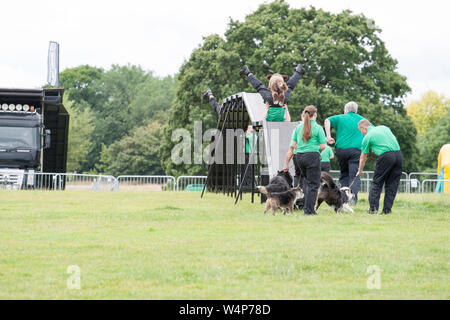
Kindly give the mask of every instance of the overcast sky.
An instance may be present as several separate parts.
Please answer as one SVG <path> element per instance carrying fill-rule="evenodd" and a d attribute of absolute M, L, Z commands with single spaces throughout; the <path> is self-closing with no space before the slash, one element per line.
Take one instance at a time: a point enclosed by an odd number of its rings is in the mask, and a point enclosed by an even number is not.
<path fill-rule="evenodd" d="M 203 37 L 216 33 L 222 36 L 226 29 L 229 17 L 243 21 L 246 15 L 256 10 L 263 0 L 198 0 L 184 1 L 180 0 L 140 1 L 135 0 L 119 1 L 80 0 L 76 1 L 55 0 L 42 0 L 36 1 L 14 0 L 0 3 L 1 40 L 0 49 L 0 87 L 41 87 L 46 81 L 47 54 L 49 41 L 60 42 L 60 70 L 85 64 L 107 68 L 114 64 L 138 64 L 160 76 L 176 73 L 183 62 L 201 42 Z M 392 56 L 398 60 L 399 72 L 407 77 L 412 93 L 407 100 L 418 98 L 426 91 L 431 89 L 450 97 L 450 41 L 449 2 L 444 0 L 413 1 L 383 0 L 287 0 L 291 7 L 298 8 L 312 5 L 334 13 L 349 9 L 356 13 L 363 13 L 368 17 L 375 20 L 376 25 L 382 29 L 381 37 Z"/>

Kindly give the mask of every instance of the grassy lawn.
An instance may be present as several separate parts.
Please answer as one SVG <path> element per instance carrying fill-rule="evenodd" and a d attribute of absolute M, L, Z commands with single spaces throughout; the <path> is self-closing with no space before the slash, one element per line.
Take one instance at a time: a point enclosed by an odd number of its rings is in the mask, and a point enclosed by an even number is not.
<path fill-rule="evenodd" d="M 263 205 L 250 203 L 247 199 L 234 206 L 232 199 L 222 195 L 208 194 L 201 201 L 199 192 L 64 192 L 0 191 L 0 299 L 284 299 L 450 299 L 449 235 L 450 231 L 450 195 L 399 195 L 391 215 L 367 215 L 367 195 L 363 194 L 354 214 L 335 214 L 326 204 L 322 205 L 318 216 L 305 216 L 297 212 L 294 216 L 263 216 Z M 66 285 L 68 277 L 67 267 L 75 264 L 81 269 L 81 290 L 69 290 Z M 381 289 L 367 289 L 367 268 L 374 265 L 380 268 Z"/>

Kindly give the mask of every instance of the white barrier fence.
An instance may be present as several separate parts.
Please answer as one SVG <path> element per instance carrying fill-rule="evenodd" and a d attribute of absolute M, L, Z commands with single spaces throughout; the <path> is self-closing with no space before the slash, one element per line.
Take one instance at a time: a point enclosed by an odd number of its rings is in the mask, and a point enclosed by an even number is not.
<path fill-rule="evenodd" d="M 179 178 L 178 176 L 176 183 L 177 187 L 177 191 L 201 191 L 207 179 L 207 176 L 180 176 Z"/>
<path fill-rule="evenodd" d="M 410 187 L 409 192 L 412 193 L 422 193 L 423 191 L 422 182 L 426 180 L 433 180 L 437 181 L 438 177 L 438 173 L 417 172 L 413 172 L 408 175 L 408 178 Z"/>
<path fill-rule="evenodd" d="M 177 184 L 174 176 L 163 176 L 162 175 L 156 176 L 148 176 L 142 175 L 138 176 L 126 175 L 122 175 L 117 177 L 116 184 L 116 190 L 125 191 L 175 191 Z"/>
<path fill-rule="evenodd" d="M 67 190 L 71 191 L 76 190 L 82 190 L 105 191 L 111 191 L 115 189 L 116 182 L 116 178 L 112 176 L 100 175 L 78 174 L 59 174 L 59 190 Z"/>
<path fill-rule="evenodd" d="M 440 183 L 444 185 L 450 186 L 450 180 L 434 179 L 426 179 L 422 181 L 421 192 L 424 193 L 428 193 L 433 192 L 437 189 L 436 188 Z"/>
<path fill-rule="evenodd" d="M 20 189 L 31 190 L 66 190 L 73 191 L 80 190 L 103 191 L 201 191 L 208 178 L 205 176 L 180 176 L 176 178 L 172 176 L 158 175 L 123 175 L 116 177 L 108 175 L 98 175 L 66 173 L 33 173 L 24 177 L 22 186 L 18 186 L 13 184 L 5 184 L 0 178 L 0 189 L 5 189 L 16 190 Z M 437 179 L 438 175 L 434 173 L 427 173 L 415 172 L 408 174 L 403 171 L 399 186 L 398 192 L 405 193 L 433 193 L 439 183 L 450 183 L 450 180 L 441 180 Z M 373 175 L 373 171 L 366 171 L 361 177 L 361 184 L 360 188 L 361 192 L 369 192 L 372 183 Z M 339 171 L 333 169 L 330 173 L 335 181 L 339 184 Z"/>

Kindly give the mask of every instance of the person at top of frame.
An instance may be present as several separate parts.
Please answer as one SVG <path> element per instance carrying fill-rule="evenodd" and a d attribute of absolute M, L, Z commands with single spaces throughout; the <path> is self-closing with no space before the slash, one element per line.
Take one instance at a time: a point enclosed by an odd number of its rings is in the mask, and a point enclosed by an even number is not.
<path fill-rule="evenodd" d="M 240 71 L 241 76 L 248 79 L 250 83 L 262 97 L 266 106 L 266 112 L 264 118 L 265 121 L 280 122 L 290 122 L 291 120 L 287 105 L 288 103 L 291 91 L 293 90 L 304 73 L 303 65 L 299 64 L 290 79 L 286 82 L 287 77 L 277 73 L 268 75 L 269 83 L 268 88 L 263 85 L 262 82 L 251 73 L 247 65 L 243 66 Z"/>

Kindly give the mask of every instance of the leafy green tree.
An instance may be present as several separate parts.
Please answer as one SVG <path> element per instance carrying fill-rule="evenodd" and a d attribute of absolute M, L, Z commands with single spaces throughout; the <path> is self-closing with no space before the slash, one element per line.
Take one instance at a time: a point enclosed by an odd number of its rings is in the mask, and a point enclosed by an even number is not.
<path fill-rule="evenodd" d="M 129 174 L 138 175 L 159 175 L 164 173 L 158 157 L 158 153 L 160 145 L 161 133 L 161 125 L 159 121 L 154 121 L 142 126 L 134 128 L 131 133 L 120 140 L 113 143 L 108 147 L 103 144 L 99 166 L 99 171 L 116 176 Z"/>
<path fill-rule="evenodd" d="M 123 66 L 113 65 L 111 70 L 107 71 L 101 79 L 101 82 L 97 82 L 95 87 L 100 92 L 103 97 L 101 104 L 97 106 L 96 111 L 100 116 L 97 120 L 96 128 L 95 132 L 96 140 L 106 144 L 107 146 L 120 139 L 133 128 L 135 124 L 130 119 L 130 106 L 134 98 L 137 94 L 137 89 L 141 83 L 145 82 L 150 75 L 145 72 L 142 68 L 135 66 Z"/>
<path fill-rule="evenodd" d="M 300 111 L 307 105 L 314 104 L 318 109 L 318 121 L 322 123 L 326 117 L 342 113 L 345 103 L 351 100 L 358 102 L 362 112 L 372 116 L 370 120 L 376 122 L 378 114 L 369 112 L 371 108 L 390 112 L 396 116 L 385 117 L 386 125 L 394 127 L 400 118 L 405 117 L 402 123 L 406 131 L 414 132 L 414 125 L 407 116 L 401 101 L 410 90 L 405 78 L 397 72 L 397 61 L 391 57 L 384 44 L 377 34 L 382 30 L 375 27 L 372 21 L 361 15 L 355 15 L 348 11 L 334 14 L 313 8 L 292 9 L 283 1 L 277 1 L 262 5 L 242 22 L 231 20 L 225 33 L 225 39 L 215 35 L 205 38 L 201 46 L 193 51 L 189 59 L 182 65 L 178 77 L 179 85 L 174 102 L 169 113 L 169 123 L 164 129 L 164 138 L 160 156 L 167 174 L 205 174 L 207 165 L 175 165 L 171 160 L 171 150 L 177 142 L 171 141 L 172 132 L 179 128 L 185 128 L 192 132 L 193 123 L 197 120 L 202 120 L 204 130 L 215 127 L 217 122 L 217 117 L 209 107 L 201 101 L 202 94 L 207 87 L 211 88 L 218 99 L 243 91 L 254 92 L 248 81 L 239 77 L 239 68 L 246 63 L 255 75 L 261 79 L 265 78 L 266 72 L 261 62 L 266 61 L 278 72 L 291 75 L 294 70 L 293 64 L 301 63 L 305 64 L 306 74 L 291 96 L 289 104 L 292 121 L 300 120 Z M 397 136 L 405 152 L 405 158 L 410 158 L 415 146 L 415 138 L 405 134 Z"/>
<path fill-rule="evenodd" d="M 440 118 L 450 111 L 450 99 L 447 99 L 444 95 L 440 95 L 435 92 L 430 90 L 423 95 L 420 100 L 413 101 L 406 106 L 407 113 L 413 121 L 417 129 L 419 135 L 424 135 L 428 129 L 434 126 Z"/>
<path fill-rule="evenodd" d="M 424 135 L 419 137 L 418 142 L 420 153 L 420 157 L 418 158 L 421 170 L 428 170 L 426 169 L 436 170 L 437 166 L 437 160 L 439 152 L 442 146 L 446 144 L 450 143 L 450 112 L 448 112 L 438 120 L 434 126 L 430 127 Z"/>
<path fill-rule="evenodd" d="M 170 76 L 165 77 L 161 79 L 156 77 L 150 76 L 143 82 L 139 84 L 136 90 L 136 94 L 133 98 L 129 106 L 130 114 L 130 120 L 136 125 L 141 125 L 145 119 L 167 119 L 168 111 L 173 100 L 174 100 L 176 88 L 176 79 Z"/>
<path fill-rule="evenodd" d="M 77 172 L 83 171 L 87 161 L 87 156 L 91 151 L 93 146 L 92 137 L 94 119 L 92 111 L 88 108 L 87 108 L 82 111 L 74 108 L 74 102 L 69 100 L 67 92 L 65 95 L 65 101 L 64 105 L 70 116 L 69 127 L 68 149 L 67 162 L 67 171 L 70 172 L 79 171 Z"/>
<path fill-rule="evenodd" d="M 104 70 L 101 68 L 92 67 L 88 65 L 84 65 L 73 68 L 66 69 L 60 73 L 60 86 L 65 89 L 68 99 L 75 102 L 75 108 L 85 109 L 85 107 L 94 108 L 99 104 L 99 95 L 96 88 L 93 84 L 104 76 Z"/>
<path fill-rule="evenodd" d="M 83 111 L 88 108 L 93 114 L 94 120 L 92 126 L 91 140 L 93 144 L 91 150 L 86 156 L 86 160 L 83 165 L 82 170 L 86 172 L 94 170 L 99 160 L 103 144 L 107 147 L 119 140 L 131 132 L 134 127 L 141 126 L 147 120 L 157 119 L 162 120 L 168 117 L 161 116 L 161 112 L 167 112 L 175 95 L 176 81 L 172 76 L 161 79 L 144 70 L 139 66 L 128 65 L 124 66 L 113 65 L 109 71 L 88 66 L 82 66 L 64 70 L 61 74 L 61 84 L 66 90 L 69 99 L 73 101 L 73 109 Z"/>
<path fill-rule="evenodd" d="M 162 146 L 160 155 L 165 171 L 176 176 L 183 174 L 204 174 L 206 166 L 194 165 L 175 165 L 171 160 L 171 151 L 174 145 L 171 140 L 172 132 L 178 128 L 185 128 L 191 132 L 193 132 L 194 121 L 199 120 L 203 121 L 203 129 L 215 128 L 217 124 L 217 116 L 202 100 L 202 94 L 207 87 L 211 87 L 214 91 L 215 96 L 220 100 L 221 97 L 225 97 L 234 93 L 241 91 L 242 84 L 236 74 L 240 67 L 239 57 L 236 53 L 227 50 L 223 47 L 225 43 L 219 36 L 212 36 L 205 39 L 202 49 L 194 50 L 190 58 L 181 68 L 178 77 L 178 87 L 174 101 L 169 111 L 169 120 L 164 129 Z"/>

